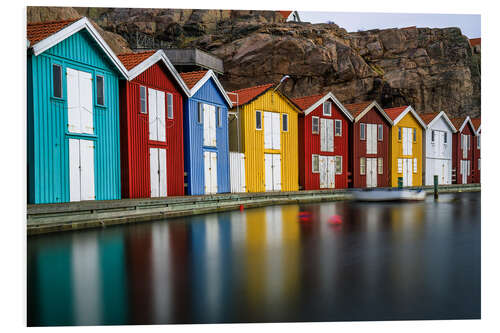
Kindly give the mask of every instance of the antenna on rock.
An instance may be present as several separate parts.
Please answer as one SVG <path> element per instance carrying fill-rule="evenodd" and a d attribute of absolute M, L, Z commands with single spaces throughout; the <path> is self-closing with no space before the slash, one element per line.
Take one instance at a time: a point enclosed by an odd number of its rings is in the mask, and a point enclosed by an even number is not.
<path fill-rule="evenodd" d="M 286 75 L 282 77 L 279 83 L 274 89 L 273 91 L 276 91 L 280 86 L 280 85 L 288 79 L 291 77 L 288 75 Z"/>

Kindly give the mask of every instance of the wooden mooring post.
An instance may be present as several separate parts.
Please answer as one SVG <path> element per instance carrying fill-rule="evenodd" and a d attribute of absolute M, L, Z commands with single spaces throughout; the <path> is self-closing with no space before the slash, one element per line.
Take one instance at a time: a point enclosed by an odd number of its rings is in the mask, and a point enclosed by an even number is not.
<path fill-rule="evenodd" d="M 438 198 L 438 176 L 436 175 L 434 175 L 434 199 L 437 200 Z"/>

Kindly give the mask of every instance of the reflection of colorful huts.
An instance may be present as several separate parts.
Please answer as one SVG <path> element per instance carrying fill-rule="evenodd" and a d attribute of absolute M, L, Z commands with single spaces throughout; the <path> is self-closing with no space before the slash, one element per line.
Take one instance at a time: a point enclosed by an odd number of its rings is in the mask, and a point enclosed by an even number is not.
<path fill-rule="evenodd" d="M 454 176 L 452 176 L 452 182 L 456 184 L 467 184 L 473 182 L 473 172 L 474 172 L 472 143 L 473 137 L 475 133 L 473 125 L 469 117 L 464 118 L 453 118 L 451 120 L 457 131 L 453 136 L 452 145 L 453 143 L 452 160 L 452 165 Z"/>
<path fill-rule="evenodd" d="M 425 185 L 434 185 L 434 176 L 438 175 L 438 184 L 451 184 L 452 178 L 452 136 L 456 131 L 454 125 L 443 111 L 439 112 L 419 115 L 426 124 L 425 139 L 425 160 L 424 181 Z"/>
<path fill-rule="evenodd" d="M 395 187 L 398 186 L 398 178 L 402 178 L 402 182 L 403 186 L 422 186 L 423 152 L 423 131 L 426 125 L 411 106 L 402 106 L 398 107 L 385 109 L 385 111 L 392 121 L 390 153 L 391 159 L 391 186 Z"/>
<path fill-rule="evenodd" d="M 28 52 L 27 63 L 27 123 L 28 203 L 49 203 L 88 200 L 98 200 L 117 199 L 121 197 L 120 173 L 119 110 L 118 78 L 126 77 L 126 70 L 110 48 L 87 18 L 77 20 L 45 22 L 27 25 Z"/>
<path fill-rule="evenodd" d="M 213 71 L 210 70 L 184 73 L 180 74 L 190 91 L 190 97 L 184 102 L 184 156 L 185 170 L 187 174 L 187 195 L 197 195 L 230 192 L 229 161 L 228 125 L 228 110 L 232 105 L 228 96 Z"/>
<path fill-rule="evenodd" d="M 352 179 L 350 186 L 357 188 L 364 187 L 386 187 L 390 186 L 390 156 L 389 152 L 390 142 L 390 131 L 392 124 L 392 120 L 385 112 L 376 101 L 344 105 L 354 118 L 349 142 L 350 152 L 350 171 Z"/>
<path fill-rule="evenodd" d="M 346 188 L 348 184 L 348 143 L 350 122 L 354 119 L 351 115 L 330 91 L 329 93 L 309 96 L 293 99 L 294 103 L 301 108 L 302 112 L 299 116 L 299 183 L 302 189 L 311 190 L 333 188 Z"/>
<path fill-rule="evenodd" d="M 473 162 L 474 176 L 472 181 L 475 183 L 480 183 L 481 163 L 481 158 L 480 154 L 481 150 L 481 118 L 471 118 L 472 123 L 475 130 L 475 134 L 473 137 Z"/>
<path fill-rule="evenodd" d="M 247 192 L 280 191 L 298 191 L 298 118 L 299 108 L 283 94 L 273 88 L 273 83 L 234 91 L 230 94 L 233 105 L 232 113 L 237 115 L 237 120 L 230 123 L 230 151 L 239 151 L 245 154 L 246 188 Z"/>
<path fill-rule="evenodd" d="M 184 195 L 183 136 L 183 96 L 188 95 L 188 90 L 179 75 L 162 50 L 123 54 L 118 56 L 129 72 L 129 80 L 122 83 L 120 88 L 121 130 L 121 151 L 123 196 L 128 198 L 151 197 L 163 197 L 169 195 Z"/>

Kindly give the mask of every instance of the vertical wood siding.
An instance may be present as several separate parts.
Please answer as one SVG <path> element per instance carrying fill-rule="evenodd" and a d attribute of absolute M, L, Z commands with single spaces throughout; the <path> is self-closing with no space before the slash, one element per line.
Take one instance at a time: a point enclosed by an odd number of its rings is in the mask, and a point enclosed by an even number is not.
<path fill-rule="evenodd" d="M 351 137 L 351 145 L 352 153 L 350 169 L 352 174 L 353 183 L 352 186 L 356 188 L 362 188 L 366 187 L 366 175 L 361 175 L 360 170 L 360 157 L 371 158 L 383 158 L 383 174 L 379 174 L 377 169 L 377 187 L 386 187 L 390 185 L 390 157 L 389 152 L 390 142 L 390 125 L 386 119 L 374 108 L 371 108 L 360 120 L 353 124 L 353 134 Z M 366 140 L 361 140 L 360 135 L 360 123 L 383 125 L 383 140 L 378 142 L 378 134 L 377 137 L 377 154 L 366 154 Z"/>
<path fill-rule="evenodd" d="M 473 183 L 480 183 L 480 175 L 481 171 L 479 168 L 479 159 L 481 158 L 480 154 L 481 150 L 480 147 L 478 150 L 477 145 L 478 141 L 481 134 L 481 132 L 480 131 L 478 136 L 473 136 L 473 155 L 474 163 L 473 161 L 474 167 L 473 165 L 474 171 Z"/>
<path fill-rule="evenodd" d="M 335 188 L 346 188 L 348 185 L 348 158 L 349 146 L 348 142 L 349 135 L 350 121 L 340 109 L 332 101 L 332 116 L 327 116 L 323 115 L 323 103 L 306 116 L 299 116 L 300 140 L 299 148 L 301 159 L 299 162 L 299 177 L 303 181 L 299 184 L 306 190 L 315 190 L 320 189 L 320 173 L 312 173 L 312 155 L 315 154 L 325 156 L 342 156 L 342 174 L 335 174 Z M 323 152 L 320 148 L 320 134 L 312 134 L 312 116 L 327 119 L 333 119 L 333 129 L 335 133 L 335 120 L 342 120 L 342 136 L 334 136 L 334 147 L 333 152 Z"/>
<path fill-rule="evenodd" d="M 407 113 L 396 125 L 391 128 L 391 146 L 390 150 L 391 162 L 391 187 L 398 187 L 398 177 L 402 176 L 402 174 L 398 174 L 398 158 L 406 158 L 417 159 L 417 173 L 412 173 L 412 186 L 422 186 L 423 152 L 423 129 L 416 119 L 411 113 Z M 398 128 L 404 128 L 404 127 L 416 129 L 417 136 L 416 139 L 416 143 L 413 143 L 413 136 L 412 139 L 412 155 L 403 155 L 403 151 L 402 140 L 398 142 Z"/>
<path fill-rule="evenodd" d="M 425 134 L 425 168 L 424 181 L 425 185 L 434 185 L 434 173 L 437 171 L 435 166 L 443 163 L 447 163 L 449 169 L 448 174 L 449 179 L 451 180 L 452 170 L 452 161 L 453 134 L 449 124 L 441 117 L 435 121 L 430 128 L 426 129 Z M 432 130 L 446 132 L 448 143 L 445 145 L 443 155 L 439 154 L 440 148 L 437 142 L 433 145 L 432 141 Z"/>
<path fill-rule="evenodd" d="M 453 155 L 452 164 L 452 168 L 457 171 L 454 173 L 456 174 L 455 183 L 458 184 L 462 184 L 462 174 L 460 168 L 460 161 L 465 160 L 470 161 L 471 169 L 470 174 L 467 178 L 467 183 L 471 183 L 474 182 L 475 163 L 473 163 L 474 157 L 473 159 L 474 139 L 474 133 L 469 123 L 467 123 L 463 128 L 462 132 L 458 132 L 459 128 L 457 128 L 457 132 L 453 134 L 453 149 L 452 153 Z M 467 158 L 464 158 L 462 149 L 461 148 L 461 134 L 467 135 L 471 135 L 471 149 L 468 151 Z"/>
<path fill-rule="evenodd" d="M 122 149 L 123 154 L 122 161 L 123 173 L 122 177 L 123 185 L 123 196 L 130 198 L 150 197 L 151 192 L 150 173 L 150 161 L 149 152 L 150 148 L 159 148 L 166 149 L 167 155 L 167 196 L 184 195 L 184 180 L 183 131 L 183 101 L 179 90 L 174 84 L 172 78 L 162 63 L 156 63 L 146 70 L 133 80 L 122 85 L 121 92 L 122 102 L 120 106 L 121 111 Z M 172 93 L 174 105 L 173 109 L 174 115 L 173 119 L 168 119 L 165 111 L 166 142 L 149 141 L 149 114 L 140 114 L 140 85 L 165 92 L 165 105 L 167 105 L 166 93 Z"/>
<path fill-rule="evenodd" d="M 187 173 L 187 195 L 201 195 L 205 193 L 204 151 L 211 151 L 217 153 L 217 179 L 218 193 L 225 193 L 230 192 L 229 151 L 228 126 L 228 105 L 212 79 L 210 79 L 185 103 L 184 110 L 185 119 L 184 126 L 185 138 L 184 142 L 185 156 L 185 169 Z M 219 107 L 221 112 L 222 127 L 216 127 L 216 147 L 207 147 L 203 145 L 203 123 L 198 123 L 197 115 L 198 111 L 198 103 L 201 102 Z"/>
<path fill-rule="evenodd" d="M 103 52 L 93 41 L 86 31 L 80 31 L 38 56 L 29 55 L 28 66 L 29 83 L 28 90 L 28 170 L 29 179 L 28 200 L 31 203 L 52 203 L 69 201 L 69 162 L 68 143 L 70 138 L 94 140 L 95 144 L 95 192 L 97 200 L 119 199 L 121 196 L 120 173 L 118 73 L 107 59 Z M 67 129 L 67 93 L 65 73 L 67 67 L 91 73 L 93 78 L 93 105 L 95 134 L 90 136 L 79 134 L 68 134 Z M 63 99 L 52 98 L 52 74 L 51 67 L 53 63 L 61 64 L 63 76 Z M 95 74 L 103 75 L 105 80 L 105 107 L 96 106 L 95 85 Z"/>
<path fill-rule="evenodd" d="M 246 186 L 248 192 L 265 192 L 265 178 L 264 153 L 281 153 L 281 191 L 297 191 L 299 186 L 298 181 L 298 111 L 289 104 L 283 96 L 276 92 L 269 90 L 255 100 L 239 108 L 241 115 L 241 143 L 242 151 L 245 155 Z M 255 110 L 276 112 L 289 115 L 289 127 L 288 132 L 281 132 L 280 145 L 280 150 L 272 150 L 264 149 L 264 130 L 256 130 L 255 118 Z M 280 115 L 280 128 L 282 128 L 282 118 Z"/>

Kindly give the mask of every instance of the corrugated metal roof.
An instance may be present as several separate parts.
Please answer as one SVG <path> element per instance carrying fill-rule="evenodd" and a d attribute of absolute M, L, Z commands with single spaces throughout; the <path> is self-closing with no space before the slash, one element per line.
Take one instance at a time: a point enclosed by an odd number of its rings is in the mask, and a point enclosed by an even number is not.
<path fill-rule="evenodd" d="M 33 23 L 27 24 L 27 38 L 32 46 L 35 44 L 42 40 L 43 40 L 64 28 L 69 25 L 79 20 L 80 19 L 72 19 L 68 20 L 52 21 L 45 22 Z"/>
<path fill-rule="evenodd" d="M 150 51 L 146 51 L 134 53 L 127 53 L 118 55 L 118 57 L 128 71 L 132 69 L 156 53 L 155 49 Z"/>
<path fill-rule="evenodd" d="M 233 107 L 240 106 L 248 103 L 252 101 L 259 96 L 272 87 L 273 87 L 273 84 L 264 84 L 266 85 L 261 85 L 242 89 L 230 92 L 238 94 L 238 103 L 236 100 L 235 96 L 231 94 L 230 97 L 233 104 Z"/>
<path fill-rule="evenodd" d="M 185 83 L 189 89 L 192 89 L 196 84 L 199 81 L 205 76 L 208 71 L 204 70 L 206 71 L 197 71 L 180 73 L 180 75 Z"/>

